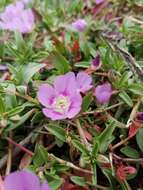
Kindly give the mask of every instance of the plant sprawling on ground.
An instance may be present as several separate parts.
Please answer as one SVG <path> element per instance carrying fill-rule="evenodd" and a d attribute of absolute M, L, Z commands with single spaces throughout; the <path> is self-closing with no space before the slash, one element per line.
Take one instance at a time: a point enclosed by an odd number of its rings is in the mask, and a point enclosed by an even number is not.
<path fill-rule="evenodd" d="M 14 0 L 0 0 L 0 7 L 0 190 L 81 190 L 139 190 L 143 188 L 143 108 L 143 13 L 143 0 Z"/>

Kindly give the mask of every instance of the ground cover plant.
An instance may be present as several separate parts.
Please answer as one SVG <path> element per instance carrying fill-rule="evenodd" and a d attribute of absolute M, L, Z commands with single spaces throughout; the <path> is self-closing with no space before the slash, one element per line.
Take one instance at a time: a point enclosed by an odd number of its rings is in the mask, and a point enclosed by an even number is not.
<path fill-rule="evenodd" d="M 143 0 L 14 0 L 0 0 L 0 7 L 0 190 L 107 190 L 139 190 L 143 189 L 143 92 L 143 13 Z"/>

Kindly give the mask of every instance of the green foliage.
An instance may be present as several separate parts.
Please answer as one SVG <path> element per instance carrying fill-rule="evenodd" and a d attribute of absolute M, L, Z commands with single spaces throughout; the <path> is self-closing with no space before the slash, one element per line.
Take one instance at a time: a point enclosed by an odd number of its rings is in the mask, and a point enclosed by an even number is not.
<path fill-rule="evenodd" d="M 143 128 L 141 128 L 137 134 L 136 136 L 136 140 L 139 147 L 142 152 L 143 150 L 143 139 L 142 141 L 143 137 Z"/>
<path fill-rule="evenodd" d="M 5 172 L 5 166 L 9 167 L 9 159 L 6 166 L 6 158 L 10 156 L 10 142 L 7 142 L 9 136 L 13 141 L 11 171 L 18 170 L 24 164 L 24 169 L 28 168 L 34 172 L 40 177 L 42 181 L 47 180 L 51 190 L 70 189 L 71 186 L 76 189 L 84 188 L 88 189 L 115 189 L 130 190 L 135 188 L 138 190 L 143 188 L 140 175 L 142 171 L 139 160 L 142 159 L 143 145 L 143 135 L 142 120 L 137 117 L 139 112 L 143 112 L 143 58 L 142 54 L 143 50 L 142 25 L 142 0 L 117 0 L 109 0 L 97 5 L 95 0 L 75 0 L 71 1 L 63 0 L 34 0 L 25 6 L 25 8 L 32 8 L 35 16 L 35 24 L 31 32 L 22 34 L 17 31 L 11 31 L 0 28 L 0 170 L 3 175 Z M 85 93 L 80 93 L 82 98 L 82 103 L 79 113 L 73 118 L 54 121 L 44 115 L 43 110 L 44 105 L 39 102 L 37 92 L 41 84 L 49 84 L 54 87 L 54 81 L 56 76 L 63 75 L 69 72 L 74 72 L 76 76 L 79 71 L 87 72 L 92 78 L 92 82 L 93 88 Z M 109 82 L 112 87 L 112 95 L 109 101 L 105 104 L 98 104 L 95 100 L 96 93 L 95 90 L 96 86 L 105 82 Z M 119 180 L 119 177 L 123 177 L 122 172 L 118 174 L 118 169 L 120 165 L 135 167 L 136 171 L 133 175 L 125 173 L 125 180 Z M 81 18 L 85 20 L 87 24 L 84 31 L 79 31 L 73 28 L 72 23 Z M 99 54 L 101 67 L 92 71 L 91 67 L 92 60 Z M 2 12 L 7 5 L 15 2 L 11 0 L 0 0 L 0 12 Z M 55 97 L 47 93 L 47 102 L 51 101 L 53 106 L 57 106 Z M 131 138 L 128 137 L 130 130 L 137 133 Z M 32 159 L 26 154 L 29 149 L 33 155 Z M 107 96 L 105 92 L 99 96 Z M 80 130 L 77 124 L 77 120 L 79 120 Z M 11 22 L 15 18 L 12 14 Z M 16 156 L 17 151 L 22 153 Z M 62 93 L 68 97 L 66 92 Z M 70 104 L 70 108 L 75 106 Z M 17 142 L 21 142 L 19 147 Z M 57 111 L 56 114 L 62 114 Z M 52 108 L 47 106 L 49 110 Z M 131 122 L 135 122 L 133 126 Z"/>

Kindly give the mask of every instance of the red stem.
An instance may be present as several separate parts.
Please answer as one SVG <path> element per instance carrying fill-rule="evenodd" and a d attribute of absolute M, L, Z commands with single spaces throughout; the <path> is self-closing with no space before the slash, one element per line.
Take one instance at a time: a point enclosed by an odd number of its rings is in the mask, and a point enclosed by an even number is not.
<path fill-rule="evenodd" d="M 33 156 L 34 153 L 21 145 L 17 143 L 13 140 L 11 138 L 7 137 L 6 140 L 7 138 L 8 142 L 14 145 L 26 153 L 31 156 Z"/>

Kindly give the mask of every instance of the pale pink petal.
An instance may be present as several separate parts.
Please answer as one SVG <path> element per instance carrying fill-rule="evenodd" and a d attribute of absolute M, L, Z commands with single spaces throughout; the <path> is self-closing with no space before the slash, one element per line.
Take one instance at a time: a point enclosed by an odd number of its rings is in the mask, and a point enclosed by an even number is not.
<path fill-rule="evenodd" d="M 104 0 L 96 0 L 96 4 L 100 4 L 106 1 Z"/>
<path fill-rule="evenodd" d="M 75 74 L 72 72 L 68 72 L 67 74 L 56 77 L 54 84 L 55 90 L 58 92 L 56 93 L 67 95 L 71 95 L 75 93 L 76 91 L 76 87 Z"/>
<path fill-rule="evenodd" d="M 80 94 L 79 94 L 75 95 L 75 96 L 71 98 L 71 104 L 69 109 L 67 113 L 67 117 L 69 118 L 73 118 L 74 117 L 80 112 L 82 103 L 82 98 Z"/>
<path fill-rule="evenodd" d="M 84 72 L 79 72 L 77 75 L 76 79 L 77 83 L 77 87 L 79 92 L 83 92 L 84 93 L 92 88 L 91 82 L 92 84 L 92 80 L 91 76 L 90 76 Z"/>
<path fill-rule="evenodd" d="M 102 104 L 108 103 L 112 94 L 112 91 L 111 84 L 107 82 L 101 85 L 99 85 L 96 87 L 94 95 L 95 95 L 98 102 Z"/>
<path fill-rule="evenodd" d="M 55 96 L 55 91 L 53 87 L 47 84 L 44 84 L 40 86 L 37 94 L 38 99 L 40 103 L 46 107 L 49 107 L 52 103 Z"/>
<path fill-rule="evenodd" d="M 14 172 L 7 176 L 4 181 L 4 190 L 40 190 L 40 183 L 38 177 L 31 172 L 27 171 L 17 171 L 19 172 Z"/>
<path fill-rule="evenodd" d="M 50 189 L 47 182 L 43 182 L 41 186 L 41 189 L 39 190 L 50 190 Z"/>
<path fill-rule="evenodd" d="M 42 111 L 46 117 L 47 117 L 54 121 L 55 120 L 59 120 L 66 119 L 66 115 L 63 114 L 58 112 L 54 111 L 54 109 L 43 108 Z"/>
<path fill-rule="evenodd" d="M 87 25 L 86 21 L 83 19 L 79 19 L 77 20 L 74 22 L 73 22 L 71 26 L 72 26 L 72 28 L 80 32 L 83 32 L 85 29 Z"/>

